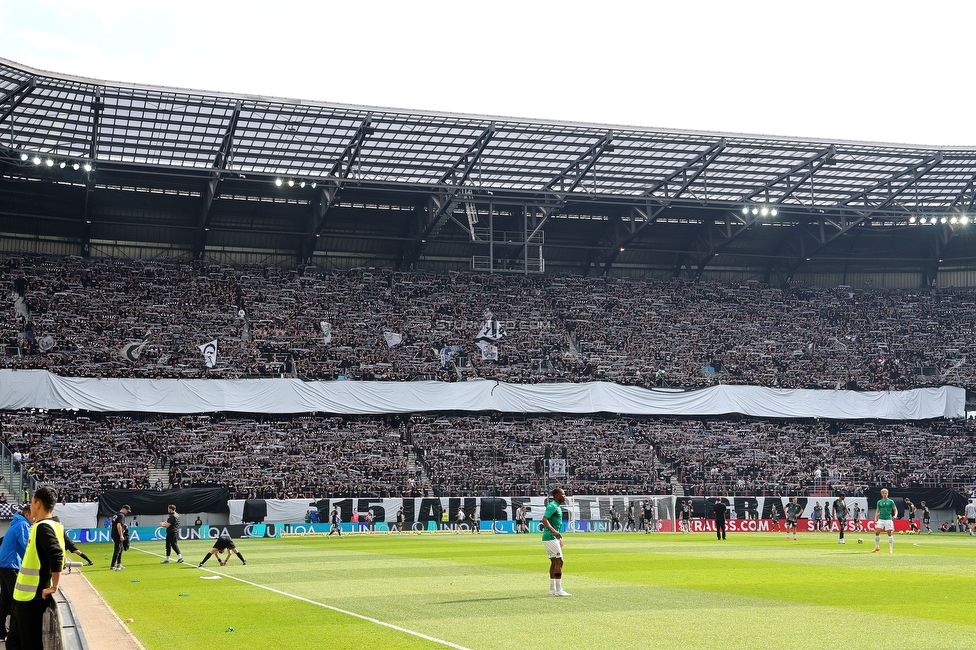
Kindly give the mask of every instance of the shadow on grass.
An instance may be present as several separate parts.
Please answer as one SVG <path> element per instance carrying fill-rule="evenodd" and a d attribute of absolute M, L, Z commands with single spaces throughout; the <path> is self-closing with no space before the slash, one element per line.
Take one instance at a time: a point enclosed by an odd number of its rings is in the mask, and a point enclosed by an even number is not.
<path fill-rule="evenodd" d="M 496 598 L 482 598 L 462 599 L 456 600 L 435 602 L 430 604 L 440 604 L 444 605 L 449 604 L 472 603 L 478 602 L 507 601 L 523 599 L 534 599 L 539 597 L 537 596 L 530 596 L 526 595 L 527 596 L 494 597 Z"/>

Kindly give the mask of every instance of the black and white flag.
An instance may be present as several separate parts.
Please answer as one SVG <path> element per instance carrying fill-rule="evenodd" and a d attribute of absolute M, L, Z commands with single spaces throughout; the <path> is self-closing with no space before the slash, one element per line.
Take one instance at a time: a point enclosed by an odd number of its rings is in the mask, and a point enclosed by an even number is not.
<path fill-rule="evenodd" d="M 388 348 L 392 348 L 398 345 L 402 342 L 403 338 L 401 334 L 388 331 L 384 331 L 384 337 L 388 346 Z"/>
<path fill-rule="evenodd" d="M 138 341 L 140 342 L 129 343 L 122 346 L 119 351 L 120 356 L 124 359 L 131 362 L 136 362 L 139 360 L 144 347 L 148 344 L 148 340 Z"/>
<path fill-rule="evenodd" d="M 327 345 L 331 343 L 332 339 L 332 331 L 331 324 L 326 321 L 321 321 L 320 326 L 322 333 L 323 339 L 323 343 Z"/>
<path fill-rule="evenodd" d="M 490 310 L 485 310 L 484 315 L 485 320 L 481 328 L 475 338 L 475 343 L 481 351 L 481 360 L 497 361 L 499 357 L 499 349 L 497 343 L 505 334 L 499 323 Z"/>
<path fill-rule="evenodd" d="M 216 365 L 217 357 L 217 340 L 212 341 L 198 346 L 201 351 L 207 368 L 212 368 Z"/>

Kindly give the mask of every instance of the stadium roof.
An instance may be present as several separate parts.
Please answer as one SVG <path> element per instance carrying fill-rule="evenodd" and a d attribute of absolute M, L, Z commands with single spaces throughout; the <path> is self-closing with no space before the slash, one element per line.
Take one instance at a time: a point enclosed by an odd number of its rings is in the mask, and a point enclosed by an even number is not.
<path fill-rule="evenodd" d="M 867 256 L 875 268 L 920 272 L 925 283 L 944 263 L 970 269 L 965 225 L 976 214 L 976 149 L 817 141 L 405 111 L 111 83 L 47 73 L 0 59 L 0 214 L 4 215 L 3 237 L 66 237 L 88 255 L 92 245 L 134 241 L 147 250 L 158 244 L 201 256 L 244 251 L 303 262 L 451 268 L 478 257 L 492 269 L 526 270 L 547 268 L 610 273 L 645 268 L 699 277 L 723 255 L 723 269 L 757 270 L 786 282 L 815 258 L 828 273 L 839 259 L 863 268 Z M 872 230 L 858 246 L 841 246 L 838 239 Z"/>

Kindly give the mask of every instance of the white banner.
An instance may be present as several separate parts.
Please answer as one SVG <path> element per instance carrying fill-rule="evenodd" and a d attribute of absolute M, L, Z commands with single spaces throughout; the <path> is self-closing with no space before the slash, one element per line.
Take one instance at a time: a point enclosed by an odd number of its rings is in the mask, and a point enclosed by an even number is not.
<path fill-rule="evenodd" d="M 722 385 L 686 392 L 662 391 L 602 382 L 554 384 L 508 384 L 494 381 L 436 382 L 373 382 L 339 381 L 307 382 L 294 378 L 233 381 L 210 379 L 136 379 L 60 377 L 43 370 L 0 370 L 0 409 L 40 408 L 103 411 L 144 411 L 156 413 L 202 413 L 224 411 L 259 413 L 293 413 L 318 412 L 358 415 L 442 411 L 476 412 L 480 411 L 589 414 L 603 412 L 640 415 L 723 415 L 737 413 L 756 417 L 913 420 L 965 416 L 965 389 L 955 387 L 924 388 L 906 391 L 870 392 L 820 390 L 781 390 L 759 387 Z"/>
<path fill-rule="evenodd" d="M 561 478 L 566 476 L 566 460 L 562 459 L 551 459 L 549 462 L 549 478 Z"/>
<path fill-rule="evenodd" d="M 0 408 L 80 409 L 90 411 L 147 411 L 153 413 L 211 413 L 217 411 L 237 411 L 245 413 L 308 413 L 314 411 L 347 415 L 375 415 L 437 411 L 498 411 L 504 413 L 614 413 L 640 415 L 724 415 L 735 412 L 756 417 L 906 420 L 965 417 L 966 389 L 949 386 L 885 392 L 861 392 L 837 390 L 780 390 L 750 386 L 715 386 L 687 392 L 664 391 L 600 382 L 584 384 L 513 384 L 477 380 L 453 383 L 434 381 L 303 381 L 299 379 L 252 379 L 241 381 L 214 379 L 99 379 L 57 376 L 44 370 L 7 370 L 0 370 Z"/>

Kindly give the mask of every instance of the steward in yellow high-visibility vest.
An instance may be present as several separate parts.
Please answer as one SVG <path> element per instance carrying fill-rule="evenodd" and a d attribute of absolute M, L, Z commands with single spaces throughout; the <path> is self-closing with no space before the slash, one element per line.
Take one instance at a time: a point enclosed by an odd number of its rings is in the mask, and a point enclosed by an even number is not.
<path fill-rule="evenodd" d="M 64 561 L 65 551 L 63 525 L 51 519 L 58 493 L 52 488 L 45 486 L 35 492 L 31 501 L 31 514 L 34 521 L 21 567 L 14 589 L 14 604 L 6 647 L 13 650 L 43 650 L 42 636 L 44 613 L 57 590 Z"/>
<path fill-rule="evenodd" d="M 46 579 L 45 589 L 51 586 L 51 574 L 56 573 L 60 574 L 63 567 L 65 551 L 63 526 L 52 519 L 44 519 L 34 523 L 14 590 L 14 601 L 30 601 L 38 595 L 42 569 L 42 564 L 37 548 L 37 539 L 40 533 L 39 528 L 46 525 L 51 528 L 56 539 L 61 553 L 61 561 L 57 567 L 56 571 L 49 565 L 45 573 Z"/>

